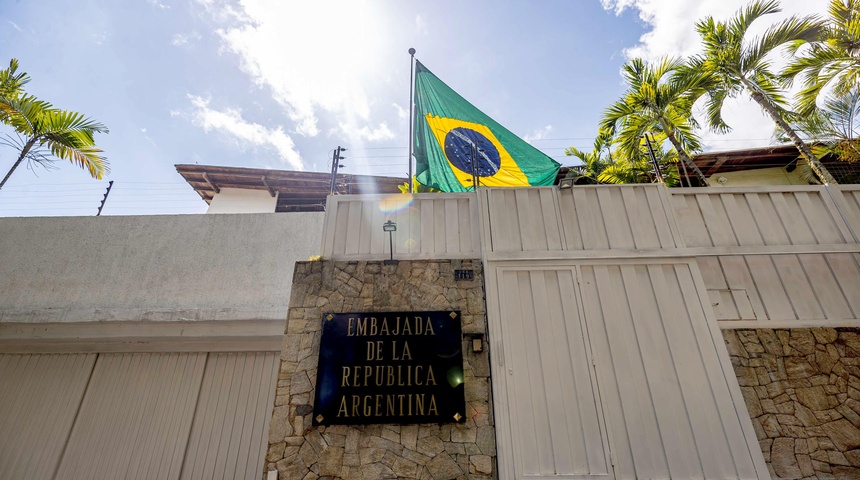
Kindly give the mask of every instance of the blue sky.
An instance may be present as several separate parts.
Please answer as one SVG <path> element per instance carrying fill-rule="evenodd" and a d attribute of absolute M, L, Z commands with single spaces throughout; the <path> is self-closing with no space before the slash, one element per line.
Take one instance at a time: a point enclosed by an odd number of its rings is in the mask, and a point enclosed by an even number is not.
<path fill-rule="evenodd" d="M 27 91 L 64 109 L 77 110 L 109 126 L 110 134 L 96 136 L 111 165 L 111 175 L 99 182 L 67 162 L 57 162 L 58 170 L 29 169 L 22 165 L 0 192 L 0 216 L 95 215 L 109 179 L 115 182 L 103 215 L 203 213 L 207 207 L 176 172 L 173 165 L 187 163 L 328 172 L 332 148 L 347 147 L 344 173 L 407 176 L 409 76 L 409 46 L 417 49 L 416 57 L 451 87 L 502 124 L 567 166 L 575 162 L 563 153 L 567 145 L 590 150 L 600 112 L 623 92 L 619 68 L 631 56 L 687 55 L 697 50 L 694 21 L 708 14 L 723 19 L 745 3 L 739 0 L 548 0 L 529 2 L 379 0 L 375 1 L 152 0 L 4 1 L 0 4 L 0 64 L 16 57 L 32 78 Z M 754 107 L 742 101 L 729 106 L 726 116 L 736 129 L 729 137 L 703 133 L 709 149 L 724 150 L 769 144 L 773 126 Z M 783 1 L 786 13 L 824 13 L 825 2 Z M 14 161 L 15 151 L 0 145 L 0 169 L 4 175 Z"/>

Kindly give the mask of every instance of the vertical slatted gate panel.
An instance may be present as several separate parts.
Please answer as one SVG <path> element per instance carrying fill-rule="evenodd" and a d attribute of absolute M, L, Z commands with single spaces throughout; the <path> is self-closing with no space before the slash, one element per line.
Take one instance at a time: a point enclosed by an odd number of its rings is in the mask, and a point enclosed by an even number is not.
<path fill-rule="evenodd" d="M 795 245 L 840 244 L 853 242 L 852 235 L 824 187 L 794 187 L 788 190 L 764 187 L 760 191 L 752 192 L 748 189 L 697 189 L 693 191 L 671 191 L 672 201 L 680 224 L 684 226 L 682 234 L 688 247 L 724 246 Z"/>
<path fill-rule="evenodd" d="M 834 189 L 834 195 L 841 197 L 840 205 L 843 205 L 846 220 L 854 234 L 856 239 L 860 239 L 860 188 L 856 185 L 840 185 L 829 187 Z"/>
<path fill-rule="evenodd" d="M 0 441 L 0 478 L 52 478 L 83 395 L 96 358 L 95 354 L 49 354 L 15 355 L 0 355 Z"/>
<path fill-rule="evenodd" d="M 676 246 L 670 225 L 669 215 L 662 199 L 659 186 L 651 185 L 626 185 L 609 188 L 602 186 L 579 186 L 558 192 L 558 200 L 563 226 L 567 250 L 580 250 L 620 248 L 633 249 L 671 248 Z"/>
<path fill-rule="evenodd" d="M 510 406 L 510 428 L 516 478 L 611 478 L 607 443 L 585 331 L 580 318 L 572 270 L 519 271 L 515 270 L 500 270 L 501 331 L 505 344 L 506 355 L 504 376 L 506 397 Z"/>
<path fill-rule="evenodd" d="M 746 412 L 736 410 L 725 371 L 722 367 L 713 335 L 720 334 L 708 325 L 689 265 L 681 263 L 674 265 L 645 265 L 581 266 L 581 288 L 590 337 L 596 353 L 597 369 L 621 478 L 723 479 L 730 478 L 767 478 L 767 470 L 752 432 Z"/>
<path fill-rule="evenodd" d="M 268 421 L 272 413 L 276 372 L 279 358 L 277 352 L 260 352 L 256 353 L 211 353 L 206 367 L 197 410 L 189 441 L 181 479 L 255 479 L 260 477 L 267 445 Z"/>
<path fill-rule="evenodd" d="M 563 239 L 558 220 L 554 188 L 529 188 L 527 189 L 487 189 L 487 197 L 489 204 L 490 223 L 492 224 L 492 244 L 494 252 L 551 251 L 563 251 Z"/>
<path fill-rule="evenodd" d="M 387 220 L 395 221 L 398 230 L 393 234 L 394 254 L 401 258 L 472 258 L 480 255 L 478 223 L 472 219 L 476 218 L 475 194 L 424 194 L 412 195 L 396 194 L 392 195 L 354 195 L 330 197 L 328 205 L 331 211 L 327 216 L 323 241 L 323 256 L 338 260 L 381 258 L 389 256 L 389 237 L 381 228 Z"/>
<path fill-rule="evenodd" d="M 730 292 L 738 317 L 717 317 L 725 320 L 752 319 L 762 321 L 817 321 L 822 320 L 839 321 L 860 319 L 860 264 L 856 255 L 848 253 L 834 254 L 801 254 L 701 257 L 697 259 L 706 287 L 713 297 L 715 292 Z M 719 312 L 723 305 L 717 305 L 714 312 Z"/>
<path fill-rule="evenodd" d="M 206 360 L 206 353 L 172 353 L 168 354 L 128 353 L 124 354 L 101 354 L 96 364 L 74 428 L 57 474 L 58 479 L 146 479 L 151 478 L 178 479 Z"/>

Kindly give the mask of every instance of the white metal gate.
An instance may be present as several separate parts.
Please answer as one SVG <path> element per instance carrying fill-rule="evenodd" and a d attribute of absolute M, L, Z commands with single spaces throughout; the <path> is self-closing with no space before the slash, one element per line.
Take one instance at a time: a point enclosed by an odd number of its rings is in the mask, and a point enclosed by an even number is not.
<path fill-rule="evenodd" d="M 511 452 L 507 467 L 513 467 L 514 478 L 537 477 L 552 477 L 561 479 L 612 478 L 606 430 L 597 389 L 588 337 L 575 284 L 575 272 L 571 269 L 527 269 L 511 267 L 498 269 L 499 311 L 501 315 L 499 325 L 493 325 L 491 332 L 501 332 L 500 350 L 496 352 L 497 365 L 502 370 L 494 374 L 495 396 L 504 405 L 500 410 L 509 416 L 497 415 L 497 425 L 501 454 Z"/>
<path fill-rule="evenodd" d="M 494 353 L 494 385 L 501 479 L 543 478 L 576 479 L 606 478 L 629 479 L 659 478 L 682 479 L 769 478 L 731 369 L 718 329 L 701 292 L 706 292 L 694 261 L 663 259 L 652 261 L 489 261 L 487 298 Z"/>

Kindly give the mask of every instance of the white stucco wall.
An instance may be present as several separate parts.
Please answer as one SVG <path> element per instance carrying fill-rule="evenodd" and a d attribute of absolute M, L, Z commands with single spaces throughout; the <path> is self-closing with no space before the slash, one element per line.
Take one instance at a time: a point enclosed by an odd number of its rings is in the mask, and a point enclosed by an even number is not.
<path fill-rule="evenodd" d="M 294 262 L 319 254 L 324 213 L 271 213 L 266 214 L 93 217 L 29 218 L 1 218 L 0 224 L 0 322 L 42 323 L 46 322 L 223 320 L 286 318 Z"/>
<path fill-rule="evenodd" d="M 215 194 L 210 203 L 207 213 L 217 213 L 221 214 L 226 213 L 270 213 L 275 212 L 277 201 L 277 196 L 273 197 L 266 191 L 258 190 L 227 188 L 221 188 L 219 193 Z"/>

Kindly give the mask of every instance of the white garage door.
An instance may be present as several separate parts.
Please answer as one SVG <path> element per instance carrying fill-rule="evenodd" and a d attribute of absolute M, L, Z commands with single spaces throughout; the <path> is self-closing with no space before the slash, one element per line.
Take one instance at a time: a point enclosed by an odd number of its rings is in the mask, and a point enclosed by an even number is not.
<path fill-rule="evenodd" d="M 0 355 L 0 384 L 11 387 L 0 390 L 0 478 L 112 479 L 259 478 L 265 452 L 268 420 L 271 414 L 278 355 L 274 352 L 228 353 L 204 353 L 147 353 Z"/>

